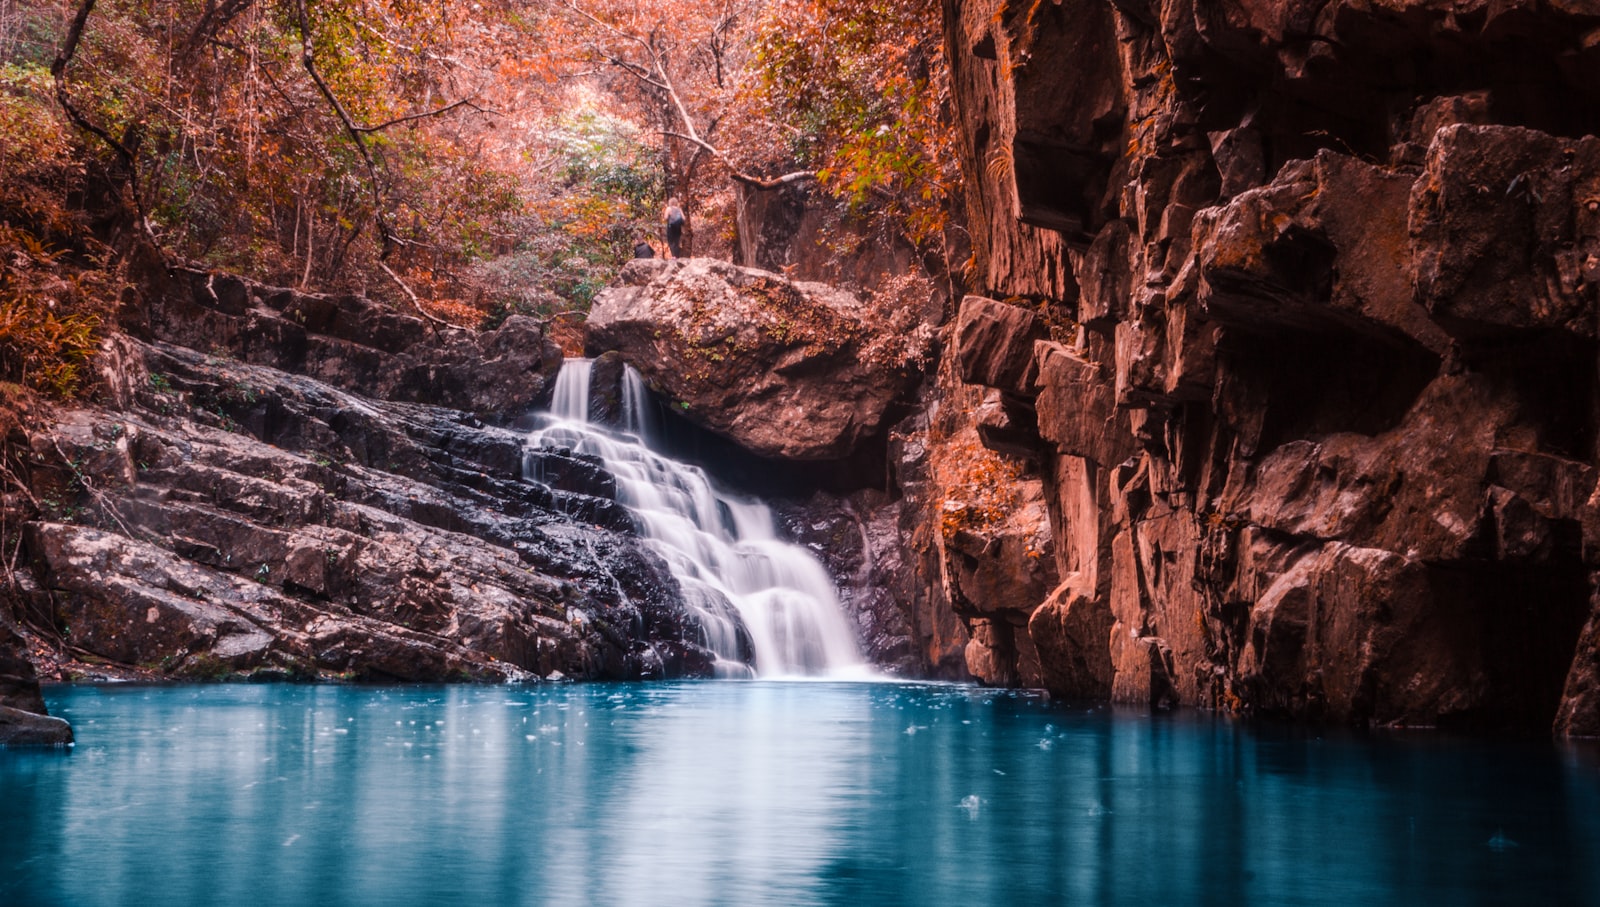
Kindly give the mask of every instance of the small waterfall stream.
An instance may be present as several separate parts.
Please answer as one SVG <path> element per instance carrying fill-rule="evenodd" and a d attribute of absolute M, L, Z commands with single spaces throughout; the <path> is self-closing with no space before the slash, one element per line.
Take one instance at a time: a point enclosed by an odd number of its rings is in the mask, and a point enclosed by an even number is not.
<path fill-rule="evenodd" d="M 530 448 L 562 448 L 599 457 L 617 480 L 618 500 L 637 517 L 644 541 L 667 561 L 703 631 L 705 644 L 717 655 L 719 676 L 751 676 L 750 655 L 756 677 L 869 675 L 833 585 L 823 566 L 805 549 L 777 538 L 772 512 L 762 503 L 716 491 L 702 469 L 670 459 L 648 449 L 653 437 L 647 391 L 638 373 L 628 367 L 624 379 L 622 433 L 589 422 L 589 391 L 593 360 L 568 358 L 558 376 L 548 421 L 529 434 Z M 748 644 L 741 641 L 740 622 L 748 632 Z"/>

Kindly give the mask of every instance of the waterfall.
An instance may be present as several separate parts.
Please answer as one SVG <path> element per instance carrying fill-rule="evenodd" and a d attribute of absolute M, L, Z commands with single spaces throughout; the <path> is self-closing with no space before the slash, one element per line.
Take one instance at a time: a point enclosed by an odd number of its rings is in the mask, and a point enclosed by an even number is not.
<path fill-rule="evenodd" d="M 749 676 L 746 654 L 753 655 L 755 676 L 867 674 L 851 626 L 842 612 L 835 587 L 820 562 L 805 549 L 778 538 L 772 512 L 764 504 L 717 491 L 702 469 L 664 457 L 648 448 L 655 436 L 644 382 L 635 370 L 626 367 L 623 385 L 623 431 L 610 430 L 589 421 L 589 399 L 592 359 L 568 359 L 558 374 L 549 418 L 527 438 L 530 448 L 562 448 L 599 457 L 617 482 L 618 500 L 636 516 L 644 542 L 663 557 L 680 584 L 703 635 L 702 642 L 717 655 L 721 676 Z M 741 643 L 740 623 L 748 634 L 748 648 Z"/>

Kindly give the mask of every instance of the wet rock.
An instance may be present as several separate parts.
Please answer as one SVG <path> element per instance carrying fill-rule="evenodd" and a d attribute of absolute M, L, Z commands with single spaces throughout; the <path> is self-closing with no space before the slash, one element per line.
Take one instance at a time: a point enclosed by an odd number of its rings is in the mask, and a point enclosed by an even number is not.
<path fill-rule="evenodd" d="M 48 713 L 40 691 L 37 673 L 29 656 L 27 640 L 4 620 L 0 618 L 0 706 L 41 714 Z"/>
<path fill-rule="evenodd" d="M 70 724 L 60 718 L 49 716 L 40 689 L 37 673 L 29 654 L 30 644 L 6 619 L 0 617 L 0 745 L 60 745 L 73 743 L 73 734 Z"/>
<path fill-rule="evenodd" d="M 624 381 L 626 362 L 623 356 L 615 351 L 608 351 L 595 358 L 591 371 L 589 394 L 589 418 L 592 422 L 613 427 L 624 427 Z"/>
<path fill-rule="evenodd" d="M 679 414 L 761 456 L 791 460 L 842 460 L 885 430 L 890 405 L 901 396 L 932 335 L 927 329 L 896 331 L 891 319 L 868 318 L 866 303 L 851 294 L 819 284 L 792 283 L 779 275 L 703 259 L 631 261 L 625 268 L 620 283 L 601 292 L 589 317 L 589 347 L 596 352 L 619 350 Z"/>
<path fill-rule="evenodd" d="M 615 501 L 615 480 L 591 458 L 553 450 L 525 452 L 523 435 L 493 427 L 460 410 L 359 397 L 310 377 L 160 343 L 136 346 L 152 379 L 123 411 L 64 410 L 29 426 L 31 483 L 52 503 L 25 527 L 23 551 L 38 601 L 31 612 L 73 649 L 130 675 L 203 679 L 249 676 L 434 680 L 505 680 L 549 676 L 620 679 L 710 674 L 711 663 L 665 564 L 636 540 L 631 515 Z"/>
<path fill-rule="evenodd" d="M 29 745 L 64 745 L 73 743 L 73 733 L 69 723 L 59 718 L 0 705 L 0 745 L 18 746 Z"/>
<path fill-rule="evenodd" d="M 810 550 L 824 564 L 839 590 L 842 607 L 854 623 L 866 661 L 901 677 L 929 677 L 934 670 L 919 657 L 927 645 L 928 630 L 917 625 L 918 611 L 905 605 L 913 596 L 912 572 L 904 559 L 900 529 L 902 502 L 888 499 L 881 491 L 866 490 L 841 497 L 820 491 L 804 501 L 788 500 L 771 502 L 783 535 Z"/>

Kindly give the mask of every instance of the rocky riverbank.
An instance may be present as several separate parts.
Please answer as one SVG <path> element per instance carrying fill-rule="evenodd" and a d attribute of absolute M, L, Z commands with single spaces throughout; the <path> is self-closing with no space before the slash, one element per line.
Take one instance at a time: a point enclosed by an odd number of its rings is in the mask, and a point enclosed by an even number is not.
<path fill-rule="evenodd" d="M 9 569 L 10 614 L 24 630 L 5 650 L 22 656 L 8 673 L 23 711 L 42 712 L 29 656 L 45 678 L 463 680 L 640 678 L 708 675 L 711 663 L 664 562 L 637 541 L 632 518 L 614 499 L 615 485 L 593 459 L 554 449 L 529 454 L 513 422 L 545 399 L 562 355 L 535 322 L 514 318 L 492 332 L 440 331 L 362 298 L 305 295 L 196 271 L 145 274 L 132 332 L 112 338 L 98 362 L 102 377 L 96 404 L 69 407 L 18 398 L 7 434 L 8 465 L 29 492 L 7 501 L 15 558 Z"/>

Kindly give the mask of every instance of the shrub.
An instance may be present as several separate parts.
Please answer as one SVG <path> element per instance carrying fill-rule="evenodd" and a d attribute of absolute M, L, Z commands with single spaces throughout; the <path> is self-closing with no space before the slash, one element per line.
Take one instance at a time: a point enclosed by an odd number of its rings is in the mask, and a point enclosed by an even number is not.
<path fill-rule="evenodd" d="M 114 296 L 107 273 L 94 267 L 80 267 L 69 261 L 65 252 L 47 250 L 32 234 L 17 228 L 0 224 L 0 380 L 16 381 L 59 396 L 71 396 L 83 387 L 88 362 L 97 351 Z"/>

